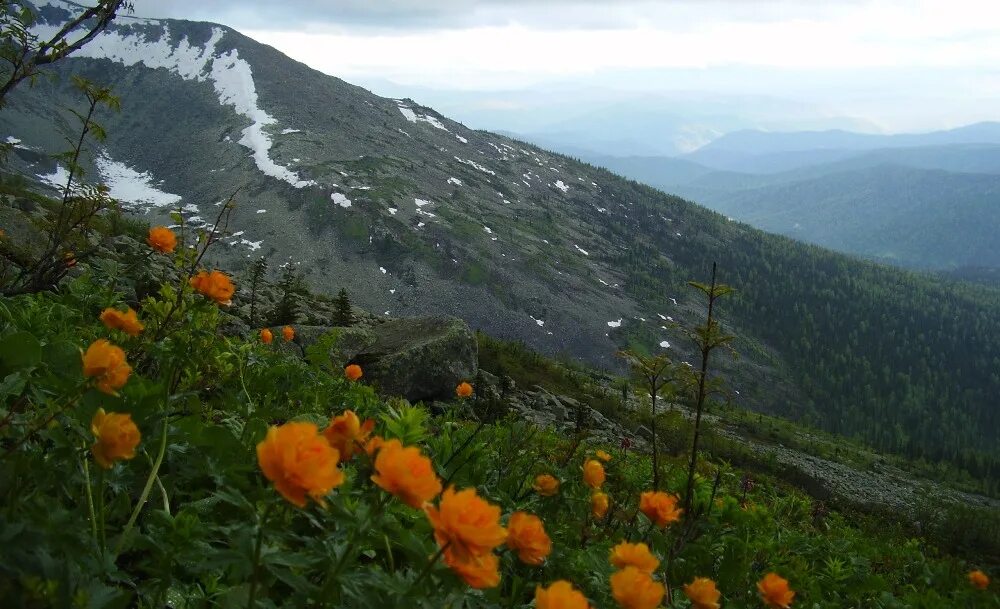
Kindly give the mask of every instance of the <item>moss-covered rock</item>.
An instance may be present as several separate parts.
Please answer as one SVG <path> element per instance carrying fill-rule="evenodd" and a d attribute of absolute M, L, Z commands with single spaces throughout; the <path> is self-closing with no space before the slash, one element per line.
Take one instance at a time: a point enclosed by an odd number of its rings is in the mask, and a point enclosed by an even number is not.
<path fill-rule="evenodd" d="M 412 318 L 389 321 L 370 328 L 375 340 L 352 360 L 363 367 L 366 379 L 377 385 L 382 392 L 402 396 L 412 401 L 452 397 L 458 383 L 475 378 L 478 368 L 478 347 L 474 334 L 465 322 L 456 318 Z"/>

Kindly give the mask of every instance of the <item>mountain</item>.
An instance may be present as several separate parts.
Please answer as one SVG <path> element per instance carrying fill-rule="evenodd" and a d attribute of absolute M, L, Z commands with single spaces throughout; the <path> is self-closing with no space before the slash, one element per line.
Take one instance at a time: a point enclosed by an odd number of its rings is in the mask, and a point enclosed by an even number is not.
<path fill-rule="evenodd" d="M 686 159 L 720 170 L 750 172 L 778 172 L 816 164 L 832 162 L 847 158 L 858 152 L 890 148 L 913 148 L 962 144 L 1000 144 L 1000 123 L 984 122 L 950 130 L 918 134 L 901 134 L 887 135 L 858 133 L 841 130 L 789 132 L 769 132 L 757 130 L 742 130 L 727 134 L 686 155 Z"/>
<path fill-rule="evenodd" d="M 238 209 L 222 228 L 226 249 L 209 261 L 239 275 L 260 255 L 298 268 L 313 288 L 330 292 L 345 286 L 361 306 L 386 315 L 454 314 L 492 335 L 520 340 L 542 351 L 621 370 L 617 349 L 667 350 L 680 360 L 695 361 L 691 345 L 675 323 L 690 327 L 702 322 L 705 311 L 687 280 L 706 280 L 714 261 L 739 294 L 719 312 L 742 358 L 719 358 L 736 405 L 810 421 L 890 450 L 981 466 L 995 458 L 1000 431 L 994 411 L 1000 383 L 995 367 L 1000 355 L 1000 292 L 876 265 L 765 233 L 678 198 L 580 162 L 497 134 L 472 130 L 408 99 L 387 99 L 311 69 L 228 28 L 206 23 L 125 18 L 33 86 L 21 88 L 0 115 L 2 134 L 15 144 L 8 166 L 28 178 L 58 185 L 65 174 L 43 150 L 59 150 L 69 114 L 82 103 L 69 78 L 73 73 L 112 87 L 121 98 L 122 113 L 98 115 L 108 134 L 87 168 L 145 221 L 170 223 L 169 210 L 179 208 L 189 228 L 215 224 L 222 202 L 234 196 Z M 52 0 L 41 9 L 40 30 L 58 28 L 73 6 Z"/>
<path fill-rule="evenodd" d="M 620 174 L 699 202 L 723 214 L 762 229 L 851 254 L 913 268 L 940 270 L 998 266 L 996 229 L 1000 221 L 1000 206 L 996 205 L 1000 172 L 1000 144 L 954 144 L 911 148 L 890 148 L 867 151 L 830 151 L 836 160 L 779 172 L 759 173 L 716 171 L 682 157 L 633 157 L 583 156 L 589 161 Z M 791 159 L 796 153 L 776 153 Z"/>

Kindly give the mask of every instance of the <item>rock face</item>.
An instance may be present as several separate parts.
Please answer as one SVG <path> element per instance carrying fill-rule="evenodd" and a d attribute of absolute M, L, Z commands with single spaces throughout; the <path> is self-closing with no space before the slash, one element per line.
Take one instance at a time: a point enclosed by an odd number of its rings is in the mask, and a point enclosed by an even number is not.
<path fill-rule="evenodd" d="M 364 369 L 366 379 L 376 385 L 382 392 L 399 395 L 413 401 L 452 397 L 457 383 L 475 378 L 478 367 L 478 348 L 475 336 L 465 322 L 456 318 L 411 318 L 388 321 L 370 328 L 375 340 L 352 359 Z"/>

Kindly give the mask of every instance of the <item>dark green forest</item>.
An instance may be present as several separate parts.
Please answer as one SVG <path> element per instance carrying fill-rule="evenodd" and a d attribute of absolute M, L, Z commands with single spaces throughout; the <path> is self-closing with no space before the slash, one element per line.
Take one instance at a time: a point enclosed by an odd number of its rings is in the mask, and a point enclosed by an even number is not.
<path fill-rule="evenodd" d="M 782 368 L 803 398 L 791 401 L 777 399 L 763 406 L 775 413 L 864 441 L 874 447 L 918 459 L 949 461 L 978 477 L 993 478 L 1000 469 L 996 412 L 1000 381 L 1000 291 L 984 286 L 947 280 L 862 261 L 766 233 L 742 230 L 724 217 L 635 182 L 608 181 L 623 187 L 612 198 L 629 203 L 633 213 L 605 218 L 603 228 L 609 238 L 629 244 L 613 262 L 628 275 L 627 290 L 651 307 L 666 306 L 666 295 L 684 283 L 688 269 L 710 269 L 712 262 L 719 262 L 722 280 L 739 291 L 726 308 L 735 331 L 757 337 L 782 356 Z M 685 239 L 672 238 L 676 229 L 685 231 Z"/>

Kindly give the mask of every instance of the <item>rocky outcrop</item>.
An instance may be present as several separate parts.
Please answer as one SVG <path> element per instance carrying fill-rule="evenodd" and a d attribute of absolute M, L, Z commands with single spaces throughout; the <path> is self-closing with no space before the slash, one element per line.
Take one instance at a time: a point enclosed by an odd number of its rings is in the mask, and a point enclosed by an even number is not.
<path fill-rule="evenodd" d="M 409 318 L 388 321 L 368 328 L 375 340 L 350 360 L 360 364 L 365 372 L 365 378 L 385 393 L 399 395 L 413 401 L 452 397 L 458 383 L 475 379 L 478 368 L 478 348 L 475 336 L 466 323 L 458 318 Z"/>

